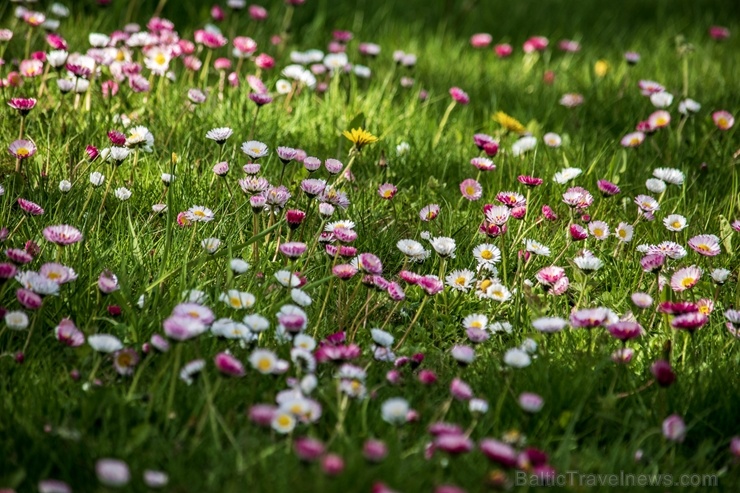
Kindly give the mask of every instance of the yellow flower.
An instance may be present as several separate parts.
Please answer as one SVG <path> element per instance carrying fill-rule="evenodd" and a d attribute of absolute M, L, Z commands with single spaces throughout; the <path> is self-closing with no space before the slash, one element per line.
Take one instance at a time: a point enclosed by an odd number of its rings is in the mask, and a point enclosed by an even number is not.
<path fill-rule="evenodd" d="M 350 131 L 345 130 L 343 134 L 346 138 L 352 142 L 357 150 L 360 151 L 365 145 L 372 144 L 378 141 L 378 138 L 373 135 L 367 131 L 361 128 L 357 128 Z"/>
<path fill-rule="evenodd" d="M 499 111 L 493 115 L 493 119 L 505 128 L 506 130 L 521 134 L 526 131 L 525 127 L 519 121 L 503 112 L 504 111 Z"/>
<path fill-rule="evenodd" d="M 595 75 L 600 78 L 603 78 L 607 73 L 609 69 L 609 67 L 608 63 L 604 60 L 600 60 L 595 63 L 594 68 Z"/>

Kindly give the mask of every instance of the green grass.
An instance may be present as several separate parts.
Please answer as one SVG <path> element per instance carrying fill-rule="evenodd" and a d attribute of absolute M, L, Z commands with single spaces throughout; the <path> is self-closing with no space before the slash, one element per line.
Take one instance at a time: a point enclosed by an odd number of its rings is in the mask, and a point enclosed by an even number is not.
<path fill-rule="evenodd" d="M 319 384 L 313 395 L 324 411 L 318 423 L 298 426 L 289 438 L 249 422 L 247 411 L 255 403 L 271 403 L 297 371 L 262 377 L 246 363 L 253 347 L 205 335 L 165 354 L 143 355 L 133 377 L 119 377 L 108 359 L 85 345 L 72 350 L 55 341 L 53 329 L 67 316 L 86 334 L 111 333 L 136 350 L 158 332 L 186 289 L 204 290 L 217 317 L 242 317 L 217 299 L 229 287 L 251 292 L 258 298 L 253 311 L 269 318 L 273 327 L 257 342 L 290 361 L 289 346 L 274 341 L 275 314 L 291 297 L 272 275 L 289 264 L 275 252 L 278 231 L 285 242 L 288 229 L 282 218 L 267 237 L 267 214 L 262 215 L 259 238 L 253 238 L 253 212 L 237 184 L 246 156 L 238 149 L 250 133 L 255 110 L 243 78 L 255 68 L 248 62 L 242 67 L 242 85 L 218 98 L 218 75 L 211 69 L 208 100 L 191 112 L 185 109 L 187 89 L 201 85 L 187 74 L 180 60 L 173 61 L 177 82 L 154 78 L 151 93 L 135 94 L 123 82 L 117 98 L 102 99 L 97 79 L 91 92 L 90 111 L 71 94 L 61 100 L 53 79 L 26 121 L 25 134 L 35 140 L 39 153 L 24 163 L 26 180 L 14 175 L 14 158 L 3 151 L 0 223 L 10 230 L 5 248 L 22 248 L 28 239 L 39 243 L 42 253 L 26 268 L 35 269 L 59 255 L 40 233 L 47 225 L 69 223 L 83 232 L 84 242 L 64 248 L 59 259 L 79 276 L 30 315 L 32 331 L 0 330 L 0 486 L 35 492 L 39 479 L 62 478 L 76 491 L 108 491 L 95 479 L 95 461 L 108 456 L 126 460 L 133 476 L 128 491 L 146 491 L 140 476 L 146 468 L 167 471 L 170 491 L 368 491 L 378 480 L 399 491 L 432 491 L 438 484 L 455 484 L 469 491 L 486 491 L 490 474 L 498 468 L 477 450 L 454 458 L 440 452 L 425 460 L 429 424 L 439 419 L 460 424 L 475 442 L 516 430 L 530 446 L 544 450 L 558 473 L 717 474 L 720 491 L 734 491 L 740 476 L 728 444 L 737 434 L 739 344 L 724 327 L 723 311 L 739 304 L 737 236 L 723 223 L 740 217 L 737 165 L 738 125 L 723 133 L 714 126 L 710 113 L 722 108 L 740 117 L 740 65 L 736 64 L 740 29 L 733 1 L 575 2 L 336 2 L 317 0 L 296 8 L 285 47 L 270 46 L 269 35 L 280 32 L 285 6 L 273 1 L 265 25 L 231 13 L 221 27 L 226 36 L 250 35 L 278 64 L 262 78 L 272 91 L 291 50 L 325 49 L 333 29 L 351 29 L 350 61 L 369 65 L 373 72 L 369 81 L 342 74 L 322 96 L 305 88 L 287 103 L 284 95 L 259 110 L 254 136 L 272 151 L 261 161 L 264 176 L 276 184 L 283 168 L 273 150 L 278 146 L 300 147 L 310 156 L 347 161 L 352 144 L 340 134 L 357 121 L 382 140 L 365 148 L 352 166 L 357 181 L 342 185 L 353 204 L 333 216 L 356 222 L 358 252 L 373 252 L 382 260 L 386 279 L 395 280 L 403 265 L 421 274 L 438 274 L 442 267 L 434 252 L 424 263 L 407 265 L 395 244 L 401 238 L 419 239 L 423 230 L 456 239 L 457 255 L 443 269 L 475 268 L 472 247 L 487 240 L 477 232 L 483 204 L 493 202 L 497 191 L 516 190 L 529 196 L 527 220 L 510 220 L 504 251 L 511 301 L 501 304 L 446 290 L 428 301 L 399 355 L 426 354 L 421 367 L 437 372 L 438 384 L 425 388 L 407 365 L 397 387 L 385 381 L 392 364 L 372 360 L 370 329 L 383 324 L 399 341 L 426 295 L 409 285 L 399 310 L 383 293 L 371 295 L 354 280 L 330 282 L 332 259 L 320 252 L 297 260 L 294 267 L 307 278 L 309 333 L 319 340 L 336 331 L 356 329 L 370 397 L 342 404 L 330 362 L 317 365 Z M 708 259 L 689 249 L 685 259 L 669 262 L 670 269 L 696 264 L 706 271 L 700 283 L 686 294 L 663 292 L 665 299 L 714 299 L 710 322 L 693 337 L 673 330 L 653 308 L 640 312 L 629 299 L 632 292 L 649 290 L 657 298 L 653 275 L 642 274 L 636 245 L 674 240 L 682 244 L 704 232 L 725 238 L 721 255 Z M 107 147 L 107 130 L 124 128 L 115 117 L 124 113 L 154 133 L 154 153 L 140 153 L 130 201 L 123 202 L 88 183 L 91 170 L 112 176 L 112 164 L 86 161 L 85 146 Z M 506 152 L 515 140 L 491 118 L 497 110 L 518 118 L 536 138 L 551 130 L 563 136 L 562 148 L 542 145 L 520 158 L 503 151 L 494 160 L 498 169 L 480 176 L 484 196 L 475 203 L 460 200 L 459 182 L 478 174 L 468 161 L 478 154 L 471 137 L 479 131 L 497 136 Z M 605 331 L 568 329 L 547 339 L 532 328 L 531 321 L 543 315 L 567 318 L 574 305 L 609 308 L 621 315 L 633 310 L 647 334 L 627 344 L 636 352 L 630 365 L 614 365 L 609 356 L 621 345 Z M 110 32 L 133 20 L 145 25 L 157 2 L 148 1 L 99 10 L 92 1 L 78 4 L 60 29 L 74 52 L 86 50 L 88 32 Z M 614 229 L 619 222 L 635 223 L 634 240 L 616 250 L 617 239 L 567 243 L 568 208 L 560 199 L 568 185 L 588 188 L 596 198 L 588 212 Z M 618 141 L 655 110 L 637 88 L 639 79 L 659 80 L 674 96 L 671 125 L 635 149 L 623 149 Z M 448 353 L 454 344 L 469 344 L 460 321 L 473 312 L 511 323 L 512 333 L 497 333 L 477 347 L 474 364 L 460 368 Z M 687 177 L 682 188 L 669 185 L 654 223 L 639 219 L 633 202 L 656 167 L 678 167 Z M 346 461 L 339 477 L 326 477 L 318 464 L 301 464 L 292 447 L 295 436 L 317 437 Z M 209 21 L 209 4 L 169 2 L 162 11 L 184 39 Z M 566 250 L 557 263 L 566 269 L 572 285 L 566 295 L 554 298 L 522 284 Z M 0 74 L 7 77 L 12 59 L 24 57 L 26 27 L 13 20 L 10 2 L 0 5 L 0 26 L 14 29 Z M 491 408 L 477 419 L 448 393 L 452 378 L 462 377 Z M 419 414 L 419 421 L 396 427 L 381 420 L 381 402 L 402 395 Z M 204 134 L 223 125 L 235 131 L 222 150 L 232 169 L 226 180 L 211 178 L 220 148 Z M 467 44 L 474 32 L 491 32 L 495 42 L 512 42 L 515 53 L 505 61 Z M 530 367 L 507 369 L 502 355 L 529 337 L 540 344 Z M 221 378 L 212 357 L 227 348 L 248 366 L 245 378 Z M 471 104 L 454 107 L 436 150 L 432 146 L 453 85 L 469 93 Z M 660 357 L 670 358 L 679 379 L 667 389 L 653 384 L 649 366 Z M 308 172 L 295 162 L 286 168 L 285 183 L 294 194 L 287 207 L 306 209 L 307 199 L 296 190 Z M 673 413 L 683 416 L 688 428 L 684 443 L 674 444 L 662 437 L 661 422 Z M 195 204 L 211 208 L 214 221 L 181 229 L 175 217 Z M 571 261 L 582 246 L 606 262 L 599 272 L 585 278 Z M 373 466 L 361 457 L 362 442 L 372 436 L 387 442 L 389 457 Z M 199 356 L 208 362 L 202 377 L 189 387 L 177 378 L 181 364 Z M 526 265 L 516 259 L 524 236 L 550 246 L 551 258 L 534 256 Z M 4 104 L 0 137 L 6 147 L 18 136 L 19 115 Z M 678 132 L 677 105 L 684 91 L 703 106 Z M 538 414 L 524 414 L 515 400 L 524 391 L 539 393 L 546 404 Z M 521 42 L 538 33 L 551 39 L 543 55 L 523 56 Z M 106 296 L 98 292 L 97 279 L 104 268 L 117 274 L 121 290 Z M 311 244 L 320 226 L 315 203 L 309 221 L 293 235 Z M 664 230 L 661 219 L 672 212 L 688 217 L 689 227 L 678 234 Z M 16 280 L 0 284 L 0 305 L 16 311 Z M 397 67 L 390 57 L 396 48 L 419 55 L 414 70 Z M 15 204 L 17 196 L 32 200 L 46 209 L 42 216 L 24 216 Z M 360 40 L 381 44 L 381 56 L 368 62 L 356 54 Z M 566 186 L 553 182 L 553 173 L 572 165 L 584 173 Z M 36 95 L 39 79 L 3 91 L 4 98 Z M 596 179 L 618 182 L 622 194 L 606 200 L 597 192 Z M 717 289 L 706 274 L 716 266 L 732 270 L 731 280 Z M 440 217 L 429 223 L 419 221 L 418 211 L 430 202 L 441 205 Z M 585 104 L 568 110 L 557 102 L 565 92 L 583 93 Z M 712 24 L 727 25 L 733 36 L 720 43 L 706 35 Z M 562 37 L 580 40 L 581 52 L 565 55 L 555 46 Z M 529 192 L 515 178 L 522 173 L 543 177 L 545 183 Z M 235 278 L 228 266 L 234 256 L 249 260 L 252 269 Z M 677 51 L 677 35 L 694 48 L 687 56 L 688 86 L 684 83 L 684 60 Z M 117 171 L 112 189 L 130 179 L 133 155 Z M 375 190 L 390 181 L 400 190 L 390 203 L 382 200 Z M 210 256 L 198 246 L 208 236 L 221 239 L 220 251 Z M 536 223 L 544 203 L 554 208 L 561 220 Z M 625 50 L 640 51 L 643 60 L 631 68 L 622 59 Z M 610 67 L 604 79 L 594 76 L 594 62 L 604 59 Z M 31 39 L 32 51 L 49 49 L 37 32 Z M 151 205 L 161 202 L 169 206 L 166 214 L 153 215 Z M 398 157 L 395 145 L 408 141 L 410 153 Z M 177 176 L 168 188 L 159 179 L 164 171 Z M 71 192 L 58 191 L 61 179 L 73 180 Z M 412 89 L 399 85 L 405 74 L 416 79 Z M 546 69 L 556 73 L 553 85 L 542 83 Z M 254 241 L 260 246 L 260 262 L 251 258 Z M 108 314 L 110 304 L 122 308 L 120 317 Z M 430 91 L 428 101 L 418 100 L 419 89 Z M 17 364 L 13 356 L 23 349 L 25 362 Z M 576 482 L 560 490 L 584 491 Z"/>

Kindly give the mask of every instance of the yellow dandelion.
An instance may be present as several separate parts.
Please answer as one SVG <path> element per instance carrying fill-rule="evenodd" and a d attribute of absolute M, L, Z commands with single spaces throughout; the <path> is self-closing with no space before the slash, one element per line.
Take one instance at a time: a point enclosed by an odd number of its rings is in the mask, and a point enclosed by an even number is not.
<path fill-rule="evenodd" d="M 378 138 L 367 131 L 361 128 L 357 128 L 350 131 L 345 130 L 343 133 L 344 136 L 354 144 L 355 148 L 359 151 L 366 145 L 372 144 L 378 141 Z"/>
<path fill-rule="evenodd" d="M 506 130 L 520 134 L 524 133 L 526 130 L 523 124 L 522 124 L 517 120 L 502 111 L 499 111 L 494 114 L 493 119 L 505 128 Z"/>
<path fill-rule="evenodd" d="M 597 77 L 602 78 L 606 75 L 609 69 L 609 67 L 608 63 L 604 60 L 600 60 L 595 63 L 594 68 L 594 72 Z"/>

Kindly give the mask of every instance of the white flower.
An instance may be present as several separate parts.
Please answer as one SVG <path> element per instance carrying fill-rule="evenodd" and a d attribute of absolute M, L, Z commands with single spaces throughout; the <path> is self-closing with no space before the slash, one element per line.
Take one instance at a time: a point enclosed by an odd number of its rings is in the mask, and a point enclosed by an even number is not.
<path fill-rule="evenodd" d="M 323 64 L 332 71 L 339 70 L 343 69 L 348 63 L 348 56 L 344 53 L 332 53 L 326 55 L 323 60 Z"/>
<path fill-rule="evenodd" d="M 269 328 L 269 323 L 268 319 L 263 316 L 259 314 L 251 314 L 244 317 L 243 320 L 244 324 L 253 332 L 257 333 L 265 331 Z"/>
<path fill-rule="evenodd" d="M 119 350 L 124 347 L 121 341 L 115 336 L 108 334 L 92 334 L 87 339 L 88 344 L 96 351 L 106 353 L 111 353 Z"/>
<path fill-rule="evenodd" d="M 384 347 L 389 347 L 393 344 L 394 338 L 391 334 L 385 331 L 378 328 L 372 328 L 371 331 L 371 335 L 374 342 L 378 345 Z"/>
<path fill-rule="evenodd" d="M 687 221 L 685 217 L 681 215 L 677 214 L 670 214 L 663 219 L 663 223 L 666 228 L 670 231 L 679 232 L 687 227 Z"/>
<path fill-rule="evenodd" d="M 287 80 L 283 79 L 279 79 L 276 83 L 276 90 L 278 94 L 285 95 L 290 93 L 292 89 L 292 84 Z"/>
<path fill-rule="evenodd" d="M 59 190 L 64 193 L 68 192 L 71 189 L 72 185 L 70 181 L 66 180 L 61 180 L 59 184 Z"/>
<path fill-rule="evenodd" d="M 407 154 L 410 150 L 410 146 L 409 143 L 404 141 L 405 142 L 402 142 L 396 146 L 396 151 L 398 157 L 403 156 Z"/>
<path fill-rule="evenodd" d="M 662 180 L 655 178 L 651 178 L 646 181 L 646 187 L 650 192 L 658 194 L 663 193 L 666 189 L 666 183 Z"/>
<path fill-rule="evenodd" d="M 292 413 L 282 410 L 276 413 L 271 423 L 272 428 L 277 432 L 281 434 L 287 434 L 293 431 L 295 427 L 296 423 L 296 419 Z"/>
<path fill-rule="evenodd" d="M 494 282 L 489 286 L 487 287 L 485 293 L 486 297 L 495 301 L 501 302 L 505 302 L 509 300 L 512 296 L 510 291 L 502 284 L 498 282 Z"/>
<path fill-rule="evenodd" d="M 533 136 L 526 136 L 522 137 L 513 144 L 511 149 L 513 157 L 519 156 L 535 148 L 537 144 L 537 138 Z"/>
<path fill-rule="evenodd" d="M 221 241 L 217 238 L 207 238 L 201 241 L 202 248 L 208 253 L 211 254 L 215 253 L 218 249 L 221 243 Z"/>
<path fill-rule="evenodd" d="M 294 274 L 287 270 L 279 270 L 274 275 L 275 279 L 282 285 L 285 287 L 296 287 L 300 285 L 300 279 Z"/>
<path fill-rule="evenodd" d="M 493 264 L 497 263 L 501 261 L 501 252 L 499 248 L 494 245 L 490 244 L 480 244 L 473 249 L 473 257 L 477 260 L 479 264 Z"/>
<path fill-rule="evenodd" d="M 307 351 L 313 351 L 317 344 L 314 338 L 306 334 L 296 334 L 293 339 L 293 345 L 294 347 L 303 349 Z"/>
<path fill-rule="evenodd" d="M 557 134 L 552 132 L 548 132 L 543 136 L 543 140 L 546 145 L 550 147 L 556 148 L 560 147 L 562 141 L 561 137 Z"/>
<path fill-rule="evenodd" d="M 187 385 L 191 385 L 193 382 L 193 376 L 202 371 L 205 366 L 205 361 L 201 359 L 197 359 L 199 360 L 194 360 L 186 364 L 181 370 L 179 376 Z"/>
<path fill-rule="evenodd" d="M 698 112 L 701 108 L 701 104 L 690 98 L 687 98 L 679 103 L 678 108 L 679 113 L 686 115 L 690 113 L 694 113 Z"/>
<path fill-rule="evenodd" d="M 255 349 L 249 357 L 249 362 L 255 370 L 263 374 L 269 374 L 274 371 L 278 361 L 277 356 L 272 351 L 265 349 Z"/>
<path fill-rule="evenodd" d="M 242 144 L 241 150 L 251 158 L 256 159 L 266 156 L 268 154 L 268 150 L 267 145 L 261 142 L 257 141 L 247 141 Z"/>
<path fill-rule="evenodd" d="M 99 172 L 96 171 L 91 173 L 89 179 L 91 184 L 96 187 L 100 186 L 103 184 L 105 180 L 105 176 L 103 175 Z"/>
<path fill-rule="evenodd" d="M 152 148 L 154 141 L 154 137 L 147 127 L 141 126 L 136 126 L 129 131 L 129 135 L 127 136 L 125 145 L 128 147 L 135 147 L 139 146 L 143 148 L 145 152 L 152 152 Z"/>
<path fill-rule="evenodd" d="M 357 77 L 364 78 L 366 79 L 371 77 L 371 70 L 369 67 L 362 65 L 357 64 L 353 66 L 353 71 Z"/>
<path fill-rule="evenodd" d="M 603 266 L 603 261 L 602 261 L 596 257 L 590 256 L 579 256 L 574 258 L 574 262 L 581 270 L 586 271 L 595 271 L 599 269 Z"/>
<path fill-rule="evenodd" d="M 29 319 L 26 313 L 22 311 L 8 311 L 4 317 L 5 322 L 8 328 L 12 330 L 23 330 L 27 328 L 29 324 Z"/>
<path fill-rule="evenodd" d="M 232 289 L 220 295 L 219 300 L 234 309 L 248 309 L 255 305 L 256 297 L 250 293 Z"/>
<path fill-rule="evenodd" d="M 128 157 L 130 153 L 130 149 L 125 147 L 113 146 L 109 150 L 107 160 L 111 160 L 115 161 L 120 164 L 124 160 Z M 104 155 L 101 151 L 101 157 Z"/>
<path fill-rule="evenodd" d="M 478 329 L 486 329 L 488 325 L 488 316 L 481 314 L 470 314 L 463 319 L 462 324 L 465 329 L 469 329 L 473 328 Z"/>
<path fill-rule="evenodd" d="M 291 297 L 294 302 L 298 305 L 304 307 L 311 306 L 312 302 L 311 296 L 301 290 L 297 288 L 293 288 L 291 291 Z"/>
<path fill-rule="evenodd" d="M 538 346 L 537 342 L 530 338 L 526 338 L 522 343 L 520 347 L 523 350 L 530 354 L 534 354 L 536 351 Z"/>
<path fill-rule="evenodd" d="M 451 288 L 460 291 L 466 292 L 472 288 L 475 280 L 475 274 L 473 271 L 466 269 L 458 269 L 460 270 L 455 270 L 446 276 L 445 280 L 447 285 Z"/>
<path fill-rule="evenodd" d="M 169 185 L 175 178 L 175 176 L 169 173 L 162 173 L 161 175 L 161 179 L 164 184 Z"/>
<path fill-rule="evenodd" d="M 110 40 L 110 37 L 104 34 L 100 33 L 90 33 L 88 36 L 89 42 L 91 46 L 97 48 L 101 48 L 106 46 Z"/>
<path fill-rule="evenodd" d="M 531 359 L 527 352 L 519 348 L 512 348 L 507 350 L 504 356 L 504 362 L 505 364 L 514 368 L 525 368 L 531 364 Z"/>
<path fill-rule="evenodd" d="M 622 242 L 628 242 L 632 240 L 634 230 L 633 226 L 628 224 L 624 222 L 620 222 L 617 227 L 615 231 L 615 236 Z"/>
<path fill-rule="evenodd" d="M 513 332 L 513 327 L 510 322 L 506 321 L 498 321 L 492 323 L 489 327 L 489 329 L 492 333 L 503 332 L 510 334 Z"/>
<path fill-rule="evenodd" d="M 456 244 L 454 239 L 447 237 L 435 237 L 431 239 L 431 244 L 434 249 L 440 256 L 445 258 L 449 257 L 451 258 L 455 258 L 455 254 Z"/>
<path fill-rule="evenodd" d="M 529 239 L 525 240 L 526 250 L 537 255 L 548 256 L 551 254 L 550 249 L 546 246 L 534 240 Z"/>
<path fill-rule="evenodd" d="M 684 176 L 683 172 L 677 169 L 669 168 L 657 168 L 653 170 L 653 176 L 667 183 L 675 185 L 682 185 L 684 181 Z"/>
<path fill-rule="evenodd" d="M 233 258 L 230 262 L 230 267 L 232 271 L 236 274 L 242 274 L 248 271 L 250 267 L 250 264 L 244 260 L 239 258 Z"/>
<path fill-rule="evenodd" d="M 214 141 L 219 144 L 223 144 L 233 133 L 233 129 L 226 127 L 222 127 L 218 128 L 215 128 L 207 132 L 206 138 Z"/>
<path fill-rule="evenodd" d="M 484 414 L 488 412 L 489 406 L 487 401 L 483 399 L 479 398 L 471 398 L 468 403 L 470 413 L 475 413 Z"/>
<path fill-rule="evenodd" d="M 731 272 L 727 269 L 721 268 L 717 268 L 712 270 L 710 274 L 714 282 L 721 284 L 725 282 L 729 276 Z"/>
<path fill-rule="evenodd" d="M 657 108 L 663 108 L 667 107 L 671 105 L 673 101 L 673 95 L 665 91 L 654 93 L 650 96 L 651 103 Z"/>
<path fill-rule="evenodd" d="M 64 5 L 60 3 L 56 2 L 50 6 L 50 11 L 54 16 L 59 17 L 68 17 L 70 13 L 69 9 Z"/>
<path fill-rule="evenodd" d="M 131 196 L 132 195 L 131 191 L 124 187 L 121 187 L 116 189 L 114 193 L 117 198 L 122 201 L 124 201 L 128 200 Z"/>
<path fill-rule="evenodd" d="M 385 400 L 381 407 L 381 415 L 383 420 L 391 424 L 402 424 L 406 422 L 409 409 L 409 404 L 407 400 L 400 397 L 392 398 Z"/>
<path fill-rule="evenodd" d="M 582 170 L 578 168 L 574 168 L 565 168 L 558 172 L 554 175 L 553 180 L 559 184 L 564 184 L 572 180 L 581 174 Z"/>

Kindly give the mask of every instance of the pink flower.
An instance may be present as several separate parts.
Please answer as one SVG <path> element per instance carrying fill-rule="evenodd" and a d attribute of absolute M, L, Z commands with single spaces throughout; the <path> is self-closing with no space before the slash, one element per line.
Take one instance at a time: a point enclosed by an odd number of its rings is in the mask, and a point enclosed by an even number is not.
<path fill-rule="evenodd" d="M 673 414 L 664 420 L 662 424 L 662 429 L 664 437 L 670 441 L 679 442 L 683 442 L 686 432 L 686 426 L 682 418 L 678 414 Z"/>
<path fill-rule="evenodd" d="M 471 439 L 460 433 L 456 433 L 452 434 L 442 434 L 437 436 L 434 440 L 433 445 L 435 449 L 455 455 L 470 452 L 473 448 L 474 445 Z"/>
<path fill-rule="evenodd" d="M 82 233 L 77 229 L 68 225 L 55 225 L 44 228 L 42 232 L 45 239 L 50 242 L 62 246 L 70 245 L 78 242 L 82 240 Z"/>
<path fill-rule="evenodd" d="M 513 51 L 513 47 L 509 44 L 503 43 L 505 44 L 498 44 L 494 46 L 494 51 L 499 58 L 505 58 L 511 55 Z"/>
<path fill-rule="evenodd" d="M 720 130 L 724 131 L 728 130 L 733 127 L 734 123 L 734 119 L 733 115 L 728 112 L 724 110 L 720 110 L 713 113 L 712 118 L 715 124 Z"/>
<path fill-rule="evenodd" d="M 716 40 L 724 40 L 730 37 L 730 32 L 728 28 L 721 26 L 717 26 L 715 25 L 710 27 L 708 31 L 710 36 L 711 37 Z"/>
<path fill-rule="evenodd" d="M 514 468 L 517 464 L 518 455 L 515 449 L 506 443 L 493 439 L 486 438 L 482 440 L 479 445 L 481 452 L 490 460 L 507 468 Z"/>
<path fill-rule="evenodd" d="M 299 459 L 306 462 L 312 462 L 320 458 L 325 452 L 325 447 L 323 443 L 316 439 L 308 437 L 301 437 L 296 439 L 294 446 L 295 452 Z"/>
<path fill-rule="evenodd" d="M 9 153 L 15 158 L 21 160 L 26 159 L 32 157 L 36 153 L 37 149 L 35 145 L 32 141 L 28 140 L 20 139 L 21 140 L 16 140 L 11 143 L 8 149 Z"/>
<path fill-rule="evenodd" d="M 343 460 L 340 455 L 334 454 L 328 454 L 323 458 L 321 466 L 324 473 L 330 476 L 336 476 L 340 474 L 344 469 L 345 465 Z"/>
<path fill-rule="evenodd" d="M 467 105 L 470 102 L 468 94 L 458 87 L 452 87 L 449 92 L 454 101 L 463 105 Z"/>
<path fill-rule="evenodd" d="M 471 46 L 475 48 L 483 48 L 487 47 L 491 44 L 492 40 L 492 36 L 487 33 L 478 33 L 471 36 L 470 41 Z"/>
<path fill-rule="evenodd" d="M 275 60 L 270 56 L 264 53 L 262 53 L 255 58 L 255 64 L 258 68 L 267 70 L 273 68 L 275 64 Z"/>
<path fill-rule="evenodd" d="M 475 201 L 481 198 L 482 194 L 482 188 L 479 182 L 474 179 L 470 178 L 463 181 L 460 185 L 460 189 L 462 196 L 466 199 L 470 201 Z"/>
<path fill-rule="evenodd" d="M 37 204 L 28 200 L 22 198 L 18 198 L 17 202 L 22 211 L 34 216 L 42 215 L 44 212 L 43 208 Z"/>
<path fill-rule="evenodd" d="M 242 377 L 245 373 L 244 365 L 239 360 L 229 353 L 222 352 L 217 354 L 214 359 L 215 366 L 224 375 L 235 377 Z"/>
<path fill-rule="evenodd" d="M 455 399 L 462 400 L 470 400 L 473 396 L 473 392 L 470 386 L 465 382 L 459 378 L 455 378 L 451 383 L 450 387 L 450 391 L 452 395 Z"/>

